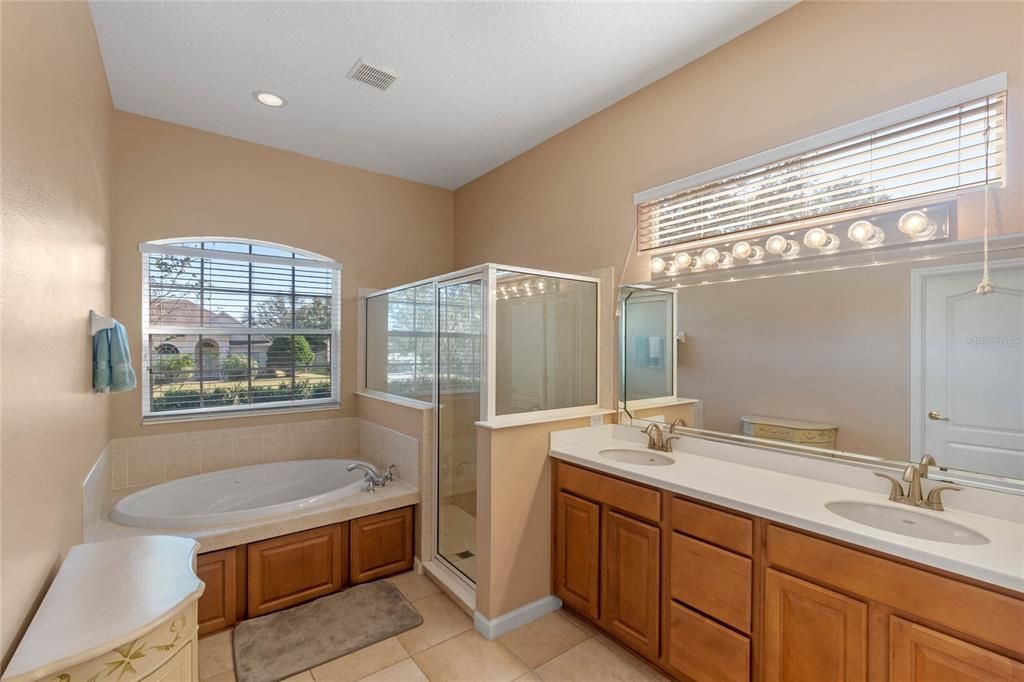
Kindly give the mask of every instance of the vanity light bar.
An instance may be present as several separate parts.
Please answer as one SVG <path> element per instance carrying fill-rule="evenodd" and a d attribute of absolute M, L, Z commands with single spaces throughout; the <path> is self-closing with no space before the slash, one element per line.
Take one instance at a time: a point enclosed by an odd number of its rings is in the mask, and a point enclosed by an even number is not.
<path fill-rule="evenodd" d="M 652 279 L 669 278 L 715 270 L 725 270 L 739 266 L 755 266 L 766 263 L 790 261 L 874 248 L 907 246 L 946 239 L 950 236 L 955 213 L 955 202 L 934 205 L 839 222 L 833 224 L 793 230 L 696 249 L 652 257 L 650 264 Z"/>
<path fill-rule="evenodd" d="M 530 276 L 503 281 L 496 287 L 495 296 L 497 300 L 506 300 L 547 295 L 557 293 L 559 289 L 559 280 L 550 278 Z"/>

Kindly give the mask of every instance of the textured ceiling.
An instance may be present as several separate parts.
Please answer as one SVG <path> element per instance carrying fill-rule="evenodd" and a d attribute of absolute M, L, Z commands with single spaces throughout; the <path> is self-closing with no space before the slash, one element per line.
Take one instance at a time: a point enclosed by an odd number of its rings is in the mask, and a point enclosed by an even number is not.
<path fill-rule="evenodd" d="M 116 109 L 438 186 L 456 188 L 790 7 L 794 2 L 569 3 L 205 2 L 91 2 L 91 8 Z M 358 58 L 395 70 L 399 78 L 385 93 L 344 77 Z M 275 110 L 256 104 L 250 93 L 262 88 L 285 96 L 289 106 Z"/>

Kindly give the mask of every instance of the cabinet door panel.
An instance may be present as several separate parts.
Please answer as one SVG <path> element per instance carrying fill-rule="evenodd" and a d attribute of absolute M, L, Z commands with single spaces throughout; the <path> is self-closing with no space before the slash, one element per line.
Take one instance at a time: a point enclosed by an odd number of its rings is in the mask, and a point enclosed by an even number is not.
<path fill-rule="evenodd" d="M 413 563 L 413 519 L 411 506 L 360 518 L 350 521 L 350 537 L 351 565 L 350 574 L 352 585 L 411 570 Z"/>
<path fill-rule="evenodd" d="M 659 528 L 606 509 L 603 519 L 604 550 L 602 554 L 602 623 L 627 644 L 656 657 L 659 650 L 660 532 Z"/>
<path fill-rule="evenodd" d="M 347 550 L 347 535 L 342 532 L 344 523 L 332 525 L 291 534 L 248 545 L 248 615 L 253 617 L 279 610 L 334 592 L 342 587 L 346 573 L 343 569 Z"/>
<path fill-rule="evenodd" d="M 198 602 L 198 632 L 200 636 L 215 632 L 229 627 L 235 623 L 238 610 L 236 602 L 237 588 L 237 565 L 235 548 L 198 555 L 196 565 L 196 574 L 205 585 L 205 590 Z"/>
<path fill-rule="evenodd" d="M 565 603 L 596 620 L 599 614 L 599 542 L 600 506 L 560 491 L 557 495 L 556 511 L 555 592 Z"/>
<path fill-rule="evenodd" d="M 891 682 L 1024 682 L 1024 665 L 1000 655 L 897 617 L 890 617 L 890 628 Z"/>
<path fill-rule="evenodd" d="M 805 581 L 768 569 L 766 573 L 765 596 L 766 621 L 765 640 L 765 682 L 863 682 L 866 678 L 867 630 L 867 607 L 864 603 Z"/>

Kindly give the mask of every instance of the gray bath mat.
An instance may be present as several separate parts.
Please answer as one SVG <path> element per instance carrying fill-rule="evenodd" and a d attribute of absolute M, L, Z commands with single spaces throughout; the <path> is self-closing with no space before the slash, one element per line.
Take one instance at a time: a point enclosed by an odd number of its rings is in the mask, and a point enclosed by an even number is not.
<path fill-rule="evenodd" d="M 390 582 L 382 580 L 361 585 L 282 611 L 245 621 L 236 627 L 233 634 L 235 666 L 237 682 L 275 682 L 378 642 L 420 625 L 423 621 L 420 614 Z"/>

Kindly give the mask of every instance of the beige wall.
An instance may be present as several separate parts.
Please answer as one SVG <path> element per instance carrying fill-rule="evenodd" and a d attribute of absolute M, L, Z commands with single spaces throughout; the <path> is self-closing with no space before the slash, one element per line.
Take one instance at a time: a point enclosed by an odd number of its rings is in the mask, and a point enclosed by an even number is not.
<path fill-rule="evenodd" d="M 2 376 L 0 380 L 2 507 L 0 655 L 4 665 L 67 547 L 81 541 L 82 481 L 109 439 L 108 416 L 112 397 L 91 393 L 91 346 L 88 310 L 109 310 L 110 171 L 109 141 L 112 107 L 89 10 L 85 3 L 4 2 L 2 12 L 2 219 Z"/>
<path fill-rule="evenodd" d="M 573 272 L 609 265 L 620 268 L 628 251 L 635 221 L 632 194 L 1006 70 L 1010 92 L 1008 129 L 1024 128 L 1024 3 L 938 2 L 804 2 L 674 73 L 580 123 L 455 191 L 455 267 L 487 259 Z M 1005 230 L 1021 230 L 1024 217 L 1024 135 L 1011 135 L 1008 155 L 1009 188 L 999 193 Z M 960 226 L 965 232 L 978 230 L 979 196 L 961 202 Z M 633 258 L 627 280 L 647 279 L 646 259 Z"/>
<path fill-rule="evenodd" d="M 561 421 L 490 430 L 480 427 L 477 431 L 477 566 L 476 608 L 483 616 L 492 619 L 551 594 L 551 509 L 552 489 L 550 460 L 548 456 L 550 432 L 589 426 L 588 417 Z"/>
<path fill-rule="evenodd" d="M 449 191 L 125 113 L 115 113 L 112 161 L 114 187 L 112 302 L 114 313 L 129 330 L 136 367 L 140 356 L 141 267 L 137 244 L 147 240 L 202 235 L 246 237 L 278 242 L 324 254 L 343 263 L 342 358 L 342 410 L 243 419 L 245 425 L 355 415 L 353 392 L 356 386 L 357 294 L 358 288 L 384 288 L 451 270 L 453 194 Z M 206 428 L 224 428 L 231 423 L 220 419 L 202 424 L 169 424 L 141 426 L 140 395 L 136 392 L 116 397 L 111 427 L 115 437 Z"/>

